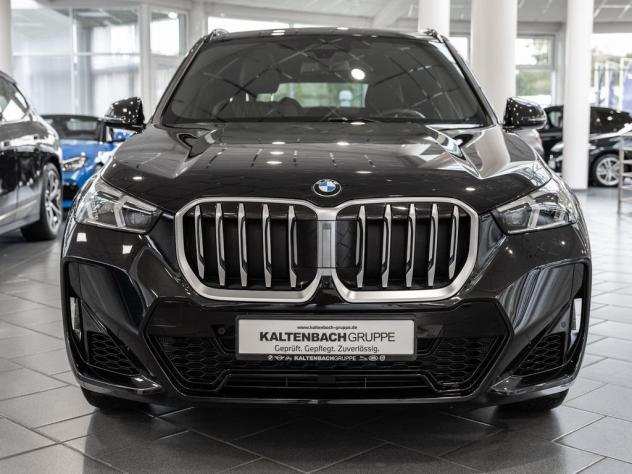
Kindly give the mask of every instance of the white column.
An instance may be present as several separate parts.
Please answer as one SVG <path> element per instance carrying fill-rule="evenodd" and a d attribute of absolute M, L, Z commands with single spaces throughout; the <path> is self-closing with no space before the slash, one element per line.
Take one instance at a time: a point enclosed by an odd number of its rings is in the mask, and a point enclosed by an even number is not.
<path fill-rule="evenodd" d="M 150 33 L 151 13 L 149 5 L 143 3 L 139 8 L 139 26 L 140 48 L 140 79 L 141 85 L 140 90 L 143 103 L 145 116 L 148 118 L 153 110 L 153 73 L 151 48 L 150 39 Z"/>
<path fill-rule="evenodd" d="M 492 105 L 499 117 L 503 115 L 507 98 L 515 95 L 516 72 L 515 63 L 515 47 L 517 32 L 517 0 L 472 0 L 471 11 L 471 67 L 479 79 Z"/>
<path fill-rule="evenodd" d="M 590 44 L 593 27 L 593 0 L 567 0 L 565 85 L 564 92 L 564 124 L 563 131 L 564 153 L 563 177 L 571 188 L 579 190 L 587 189 L 588 183 L 588 154 L 590 110 L 591 50 Z"/>
<path fill-rule="evenodd" d="M 418 17 L 418 31 L 423 31 L 427 29 L 432 29 L 445 36 L 449 36 L 450 30 L 450 0 L 419 0 Z"/>
<path fill-rule="evenodd" d="M 208 16 L 206 12 L 205 3 L 200 1 L 194 1 L 190 10 L 189 17 L 189 47 L 192 47 L 199 39 L 207 34 L 208 28 Z"/>
<path fill-rule="evenodd" d="M 8 74 L 12 74 L 12 57 L 11 34 L 11 0 L 0 0 L 0 70 Z"/>

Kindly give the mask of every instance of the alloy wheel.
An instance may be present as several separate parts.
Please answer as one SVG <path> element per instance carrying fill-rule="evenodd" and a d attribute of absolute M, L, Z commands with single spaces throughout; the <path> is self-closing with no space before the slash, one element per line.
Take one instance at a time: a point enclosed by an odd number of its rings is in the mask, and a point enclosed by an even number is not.
<path fill-rule="evenodd" d="M 595 170 L 595 176 L 599 183 L 604 186 L 616 186 L 619 181 L 619 166 L 620 168 L 619 160 L 613 156 L 607 156 L 599 161 Z"/>
<path fill-rule="evenodd" d="M 62 217 L 62 196 L 60 179 L 58 173 L 53 169 L 49 169 L 46 176 L 45 207 L 48 225 L 53 232 L 56 232 L 61 223 Z"/>

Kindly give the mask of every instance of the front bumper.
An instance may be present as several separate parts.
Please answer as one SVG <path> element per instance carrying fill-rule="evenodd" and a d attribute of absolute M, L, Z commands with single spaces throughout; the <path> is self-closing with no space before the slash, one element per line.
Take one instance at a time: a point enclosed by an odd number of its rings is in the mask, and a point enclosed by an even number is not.
<path fill-rule="evenodd" d="M 300 304 L 219 302 L 197 296 L 180 273 L 173 245 L 173 221 L 164 216 L 146 236 L 75 224 L 71 216 L 64 239 L 62 261 L 62 301 L 67 348 L 78 383 L 90 390 L 125 398 L 166 405 L 192 405 L 221 401 L 259 403 L 453 403 L 494 404 L 512 402 L 565 390 L 576 376 L 585 346 L 590 304 L 590 249 L 583 224 L 507 237 L 499 235 L 492 218 L 481 219 L 481 240 L 476 267 L 462 289 L 450 299 L 423 303 L 373 303 L 351 304 L 343 301 L 331 281 L 324 279 L 312 300 Z M 247 315 L 346 318 L 407 316 L 416 320 L 418 355 L 413 362 L 247 362 L 234 359 L 234 319 Z"/>

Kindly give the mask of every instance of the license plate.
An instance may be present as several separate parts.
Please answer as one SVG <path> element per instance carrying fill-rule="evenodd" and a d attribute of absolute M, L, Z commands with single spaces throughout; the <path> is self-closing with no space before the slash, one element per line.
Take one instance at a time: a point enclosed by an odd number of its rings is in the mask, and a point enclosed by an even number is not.
<path fill-rule="evenodd" d="M 416 350 L 415 325 L 413 320 L 408 319 L 390 320 L 369 319 L 363 320 L 314 320 L 238 318 L 236 356 L 240 359 L 280 361 L 365 361 L 410 360 L 414 359 Z"/>

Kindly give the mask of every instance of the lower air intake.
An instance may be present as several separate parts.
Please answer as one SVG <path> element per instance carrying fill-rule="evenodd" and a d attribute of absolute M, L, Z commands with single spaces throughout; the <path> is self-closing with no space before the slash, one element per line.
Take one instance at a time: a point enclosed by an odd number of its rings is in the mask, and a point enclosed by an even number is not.
<path fill-rule="evenodd" d="M 487 337 L 422 338 L 418 339 L 417 359 L 413 361 L 361 361 L 347 362 L 287 361 L 253 361 L 237 360 L 233 352 L 217 338 L 152 336 L 154 346 L 176 380 L 186 391 L 222 397 L 224 390 L 249 389 L 273 388 L 291 391 L 295 389 L 323 390 L 360 388 L 370 390 L 403 388 L 422 389 L 434 396 L 449 395 L 471 391 L 484 373 L 484 369 L 500 347 L 502 337 Z"/>
<path fill-rule="evenodd" d="M 88 356 L 88 362 L 92 367 L 114 373 L 129 376 L 138 374 L 139 371 L 130 359 L 124 352 L 120 346 L 107 334 L 91 331 L 87 332 Z"/>
<path fill-rule="evenodd" d="M 515 371 L 515 375 L 524 376 L 533 375 L 560 368 L 564 363 L 566 333 L 555 333 L 544 337 L 527 355 Z"/>

